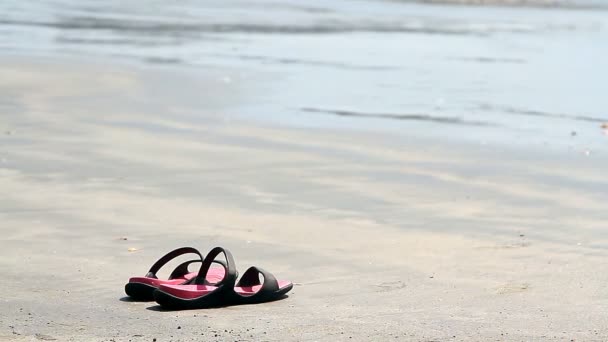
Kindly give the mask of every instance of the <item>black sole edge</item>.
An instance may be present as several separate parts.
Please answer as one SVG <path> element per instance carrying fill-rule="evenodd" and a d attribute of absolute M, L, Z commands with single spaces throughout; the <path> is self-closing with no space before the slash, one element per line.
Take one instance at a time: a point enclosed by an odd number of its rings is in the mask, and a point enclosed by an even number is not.
<path fill-rule="evenodd" d="M 131 298 L 135 300 L 142 301 L 150 301 L 154 300 L 154 291 L 157 289 L 154 286 L 147 284 L 132 282 L 134 283 L 127 283 L 125 286 L 125 293 Z"/>
<path fill-rule="evenodd" d="M 154 300 L 163 308 L 170 310 L 178 310 L 201 309 L 218 307 L 235 305 L 258 304 L 279 300 L 285 297 L 288 292 L 292 290 L 294 284 L 290 284 L 280 289 L 269 297 L 254 301 L 249 302 L 246 300 L 222 300 L 220 295 L 205 295 L 205 296 L 193 299 L 185 299 L 177 297 L 157 289 L 153 293 Z"/>
<path fill-rule="evenodd" d="M 277 291 L 277 295 L 285 295 L 290 291 L 293 289 L 293 283 L 290 283 L 289 285 L 281 289 L 278 290 L 280 291 Z"/>
<path fill-rule="evenodd" d="M 221 296 L 218 294 L 210 294 L 202 297 L 191 299 L 185 299 L 178 297 L 172 295 L 157 289 L 153 293 L 154 300 L 164 309 L 173 310 L 179 310 L 200 309 L 224 306 L 226 305 L 220 300 Z"/>

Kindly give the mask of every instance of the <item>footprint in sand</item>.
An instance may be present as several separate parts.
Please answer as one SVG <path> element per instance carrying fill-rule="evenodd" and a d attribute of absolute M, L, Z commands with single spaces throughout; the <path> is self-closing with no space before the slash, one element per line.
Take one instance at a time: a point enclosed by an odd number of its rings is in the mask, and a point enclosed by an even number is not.
<path fill-rule="evenodd" d="M 391 282 L 384 282 L 374 286 L 378 287 L 377 288 L 376 292 L 383 292 L 392 291 L 404 288 L 407 286 L 401 281 L 393 281 Z"/>
<path fill-rule="evenodd" d="M 496 291 L 497 294 L 505 294 L 523 292 L 529 289 L 530 288 L 530 284 L 526 283 L 509 283 L 504 285 L 497 288 Z"/>

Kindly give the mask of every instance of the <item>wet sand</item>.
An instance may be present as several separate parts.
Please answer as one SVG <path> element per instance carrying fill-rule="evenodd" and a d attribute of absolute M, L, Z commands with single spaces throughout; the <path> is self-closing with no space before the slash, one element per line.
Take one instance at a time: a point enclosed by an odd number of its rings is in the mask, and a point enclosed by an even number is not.
<path fill-rule="evenodd" d="M 120 341 L 283 340 L 319 341 L 412 340 L 567 340 L 602 341 L 608 339 L 607 203 L 606 156 L 579 149 L 531 149 L 409 136 L 404 134 L 297 128 L 251 122 L 226 115 L 251 90 L 223 80 L 223 73 L 128 65 L 112 65 L 63 59 L 4 58 L 0 66 L 0 269 L 4 294 L 0 300 L 0 340 Z M 189 244 L 205 251 L 219 244 L 232 250 L 241 271 L 254 263 L 296 283 L 288 298 L 269 304 L 164 313 L 153 303 L 130 302 L 124 298 L 123 285 L 130 276 L 143 275 L 156 258 L 173 248 Z"/>

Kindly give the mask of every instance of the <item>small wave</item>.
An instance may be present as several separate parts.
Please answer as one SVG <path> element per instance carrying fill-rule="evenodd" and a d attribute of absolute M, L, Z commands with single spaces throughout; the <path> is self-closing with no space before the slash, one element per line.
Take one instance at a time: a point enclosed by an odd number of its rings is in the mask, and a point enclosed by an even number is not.
<path fill-rule="evenodd" d="M 482 104 L 477 108 L 483 110 L 488 110 L 499 111 L 506 114 L 521 115 L 542 117 L 564 119 L 579 121 L 593 122 L 597 122 L 601 123 L 606 122 L 608 118 L 604 118 L 581 115 L 574 115 L 559 113 L 555 113 L 519 108 L 508 106 L 502 106 L 487 104 Z"/>
<path fill-rule="evenodd" d="M 513 25 L 473 25 L 462 23 L 445 23 L 441 25 L 419 22 L 342 22 L 320 22 L 298 25 L 284 24 L 228 23 L 163 22 L 142 20 L 138 21 L 134 20 L 127 21 L 114 18 L 102 18 L 87 16 L 79 17 L 61 17 L 56 21 L 34 21 L 7 19 L 0 19 L 0 25 L 27 26 L 34 26 L 47 27 L 65 30 L 102 30 L 129 33 L 133 34 L 170 36 L 207 33 L 219 34 L 224 33 L 275 34 L 328 34 L 351 33 L 412 33 L 442 35 L 487 35 L 497 32 L 519 32 L 524 33 L 534 31 L 534 27 Z"/>
<path fill-rule="evenodd" d="M 84 38 L 66 37 L 60 36 L 54 39 L 59 43 L 69 44 L 96 45 L 112 45 L 149 46 L 153 46 L 180 45 L 179 41 L 172 42 L 170 43 L 165 41 L 163 42 L 156 40 L 131 39 L 125 38 Z"/>
<path fill-rule="evenodd" d="M 497 63 L 518 64 L 522 64 L 526 63 L 526 60 L 517 58 L 483 57 L 452 57 L 447 59 L 453 60 L 469 62 L 482 63 L 490 63 L 488 64 Z"/>
<path fill-rule="evenodd" d="M 217 54 L 213 54 L 214 56 L 221 57 L 231 57 L 243 60 L 257 61 L 280 64 L 289 64 L 306 65 L 346 69 L 365 70 L 396 70 L 400 68 L 396 66 L 366 65 L 356 65 L 347 63 L 333 62 L 309 60 L 283 57 L 277 57 L 253 55 L 239 55 Z"/>
<path fill-rule="evenodd" d="M 146 62 L 154 64 L 185 64 L 185 63 L 182 59 L 178 58 L 164 57 L 145 57 L 143 60 Z"/>
<path fill-rule="evenodd" d="M 471 121 L 456 117 L 434 116 L 426 114 L 402 114 L 380 113 L 367 113 L 344 110 L 336 110 L 307 107 L 304 107 L 299 109 L 304 112 L 309 112 L 327 114 L 346 117 L 371 118 L 389 119 L 398 120 L 406 120 L 421 121 L 460 125 L 481 126 L 495 126 L 495 124 L 479 121 Z"/>

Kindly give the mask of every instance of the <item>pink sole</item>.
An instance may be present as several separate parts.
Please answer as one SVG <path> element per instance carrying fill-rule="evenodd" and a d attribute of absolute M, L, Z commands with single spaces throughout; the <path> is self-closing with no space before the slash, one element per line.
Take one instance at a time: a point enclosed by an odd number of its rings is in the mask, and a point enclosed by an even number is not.
<path fill-rule="evenodd" d="M 184 283 L 186 281 L 196 277 L 198 273 L 194 272 L 185 275 L 184 277 L 169 280 L 163 279 L 157 279 L 146 277 L 133 277 L 129 279 L 129 283 L 140 283 L 150 285 L 156 287 L 163 285 L 176 285 Z M 224 278 L 225 272 L 224 268 L 210 268 L 206 278 L 208 282 L 212 283 L 216 283 L 220 281 Z"/>

